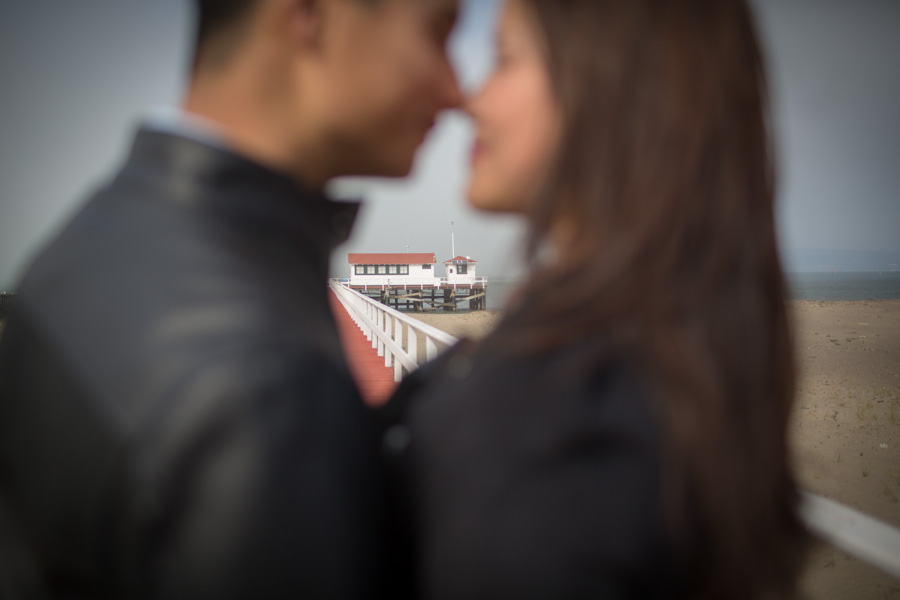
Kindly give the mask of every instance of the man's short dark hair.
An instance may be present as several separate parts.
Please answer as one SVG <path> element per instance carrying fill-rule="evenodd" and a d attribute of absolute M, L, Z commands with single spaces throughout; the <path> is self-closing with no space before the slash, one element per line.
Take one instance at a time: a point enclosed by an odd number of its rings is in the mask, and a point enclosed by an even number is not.
<path fill-rule="evenodd" d="M 250 13 L 250 9 L 260 0 L 196 0 L 198 12 L 198 24 L 197 37 L 198 45 L 201 45 L 211 37 L 234 26 L 244 16 Z"/>
<path fill-rule="evenodd" d="M 202 62 L 222 63 L 226 61 L 240 41 L 241 27 L 262 0 L 193 0 L 197 10 L 197 32 L 195 40 L 194 69 Z M 381 0 L 355 0 L 367 5 L 378 5 Z"/>
<path fill-rule="evenodd" d="M 224 37 L 230 32 L 239 32 L 242 20 L 249 15 L 260 0 L 195 0 L 195 5 L 197 9 L 197 28 L 194 65 L 196 66 L 204 55 L 213 54 L 219 57 L 227 53 L 228 47 L 233 45 L 227 43 L 219 44 L 217 40 Z M 215 52 L 210 51 L 210 46 L 222 46 Z"/>

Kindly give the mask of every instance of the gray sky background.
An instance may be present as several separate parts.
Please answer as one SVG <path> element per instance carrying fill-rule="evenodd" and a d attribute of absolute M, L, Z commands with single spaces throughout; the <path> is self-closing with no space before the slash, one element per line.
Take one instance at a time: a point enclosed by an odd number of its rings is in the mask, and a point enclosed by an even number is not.
<path fill-rule="evenodd" d="M 179 101 L 192 29 L 188 0 L 47 0 L 39 2 L 0 0 L 0 257 L 0 289 L 12 287 L 29 256 L 79 207 L 85 195 L 102 183 L 123 159 L 141 115 L 149 108 Z M 893 0 L 753 0 L 769 58 L 781 170 L 779 225 L 788 267 L 803 268 L 801 249 L 900 251 L 900 59 L 900 2 Z M 406 250 L 437 253 L 439 259 L 450 258 L 450 222 L 455 222 L 457 252 L 481 260 L 481 275 L 502 276 L 517 269 L 522 225 L 516 218 L 480 215 L 465 206 L 463 193 L 471 127 L 461 114 L 447 114 L 421 153 L 412 178 L 404 182 L 341 181 L 333 189 L 340 196 L 366 195 L 367 205 L 352 240 L 335 255 L 333 273 L 346 274 L 346 252 L 401 252 Z M 472 90 L 491 66 L 491 36 L 498 0 L 466 0 L 462 22 L 452 42 L 452 53 L 466 87 Z"/>

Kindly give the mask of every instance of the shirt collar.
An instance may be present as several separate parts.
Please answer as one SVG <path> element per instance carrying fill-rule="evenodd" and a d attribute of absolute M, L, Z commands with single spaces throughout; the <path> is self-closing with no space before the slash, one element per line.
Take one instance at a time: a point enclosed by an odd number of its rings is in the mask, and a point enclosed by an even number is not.
<path fill-rule="evenodd" d="M 169 106 L 160 106 L 152 109 L 148 112 L 143 121 L 143 128 L 147 130 L 176 135 L 197 141 L 224 150 L 229 148 L 220 124 L 214 120 L 191 112 L 181 107 Z"/>

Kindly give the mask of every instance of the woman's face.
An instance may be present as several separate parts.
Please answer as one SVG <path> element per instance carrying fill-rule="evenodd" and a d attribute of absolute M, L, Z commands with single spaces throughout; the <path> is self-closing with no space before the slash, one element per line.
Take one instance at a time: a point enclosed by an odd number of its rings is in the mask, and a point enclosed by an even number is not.
<path fill-rule="evenodd" d="M 497 41 L 497 66 L 481 92 L 469 101 L 468 110 L 477 125 L 477 135 L 472 154 L 472 169 L 468 192 L 469 203 L 477 209 L 499 212 L 523 212 L 537 193 L 554 154 L 561 125 L 561 119 L 553 95 L 541 40 L 531 16 L 521 0 L 507 0 L 499 25 Z"/>

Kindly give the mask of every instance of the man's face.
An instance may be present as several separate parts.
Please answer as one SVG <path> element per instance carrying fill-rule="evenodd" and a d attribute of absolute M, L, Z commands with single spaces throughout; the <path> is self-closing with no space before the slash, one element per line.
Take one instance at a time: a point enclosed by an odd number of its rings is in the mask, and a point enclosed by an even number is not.
<path fill-rule="evenodd" d="M 404 176 L 410 172 L 416 151 L 425 139 L 441 110 L 458 106 L 461 101 L 457 82 L 446 52 L 447 40 L 456 22 L 457 0 L 382 0 L 375 2 L 360 0 L 334 0 L 323 28 L 320 103 L 319 110 L 327 124 L 329 146 L 338 149 L 339 170 L 349 175 Z"/>

